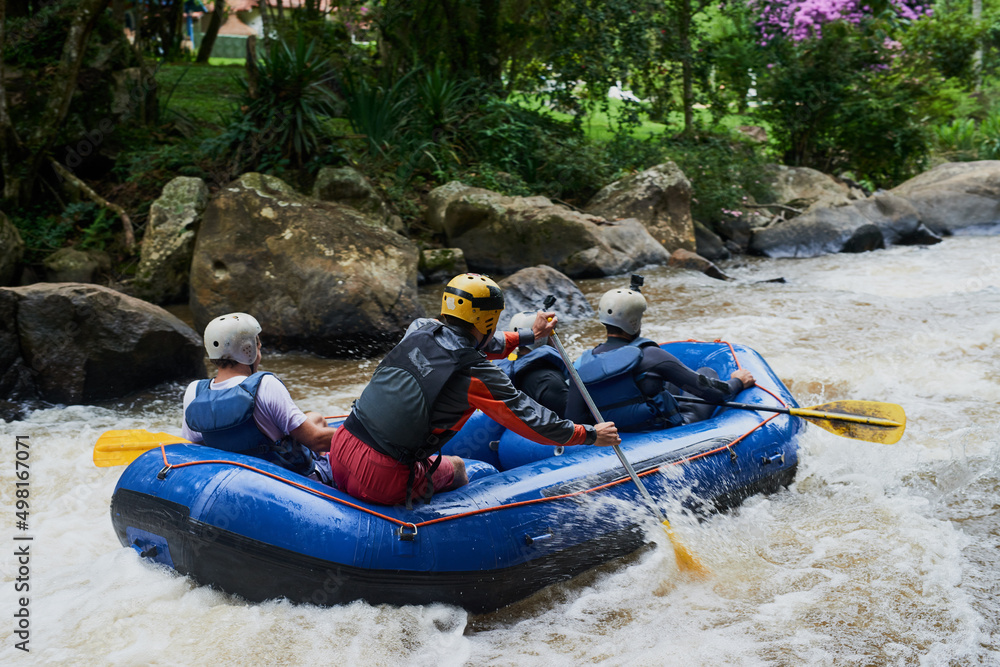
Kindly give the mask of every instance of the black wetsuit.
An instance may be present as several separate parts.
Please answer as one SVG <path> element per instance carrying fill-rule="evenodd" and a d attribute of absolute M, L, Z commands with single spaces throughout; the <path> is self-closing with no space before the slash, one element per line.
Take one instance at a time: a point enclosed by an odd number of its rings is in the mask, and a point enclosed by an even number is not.
<path fill-rule="evenodd" d="M 716 403 L 729 400 L 743 389 L 743 382 L 736 378 L 725 381 L 720 380 L 714 370 L 705 367 L 695 371 L 689 368 L 673 355 L 659 347 L 652 345 L 642 348 L 643 358 L 633 370 L 633 377 L 644 377 L 638 384 L 644 395 L 653 396 L 659 394 L 666 386 L 672 394 L 679 395 L 683 392 Z M 595 423 L 584 401 L 575 386 L 570 386 L 565 417 L 577 423 Z M 685 423 L 700 421 L 710 416 L 715 406 L 689 403 L 680 403 L 680 411 Z M 629 345 L 625 339 L 614 337 L 594 348 L 594 353 L 600 354 Z"/>

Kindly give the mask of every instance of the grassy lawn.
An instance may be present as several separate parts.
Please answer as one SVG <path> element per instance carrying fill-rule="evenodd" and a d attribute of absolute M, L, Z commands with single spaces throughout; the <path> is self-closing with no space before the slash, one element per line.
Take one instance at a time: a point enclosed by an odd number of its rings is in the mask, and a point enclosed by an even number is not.
<path fill-rule="evenodd" d="M 610 99 L 609 113 L 599 109 L 595 110 L 584 119 L 583 126 L 586 136 L 596 141 L 606 141 L 612 138 L 614 134 L 613 118 L 624 104 L 620 99 Z M 683 126 L 683 113 L 679 111 L 669 113 L 669 125 L 643 118 L 641 124 L 633 130 L 632 135 L 639 138 L 644 138 L 661 134 L 679 132 Z M 714 129 L 734 129 L 742 125 L 755 125 L 754 119 L 748 116 L 732 114 L 722 118 Z M 709 109 L 694 109 L 694 115 L 705 127 L 713 127 L 713 122 Z M 543 107 L 542 111 L 560 120 L 570 121 L 571 115 Z M 529 108 L 538 108 L 538 103 L 530 96 L 518 96 L 522 104 Z"/>
<path fill-rule="evenodd" d="M 209 64 L 164 64 L 157 74 L 161 106 L 166 105 L 168 120 L 176 111 L 199 125 L 224 125 L 241 94 L 235 78 L 244 74 L 244 61 L 240 59 L 212 58 Z M 596 110 L 584 119 L 583 127 L 588 137 L 596 141 L 606 141 L 614 135 L 613 117 L 625 103 L 617 99 L 611 99 L 609 111 Z M 633 131 L 634 136 L 643 138 L 664 133 L 676 133 L 681 129 L 683 121 L 681 112 L 672 112 L 669 125 L 644 119 Z M 752 117 L 730 114 L 722 119 L 716 129 L 733 129 L 741 125 L 755 125 Z M 706 127 L 712 125 L 711 115 L 707 109 L 695 109 L 695 113 Z M 350 133 L 343 119 L 331 119 L 331 129 L 336 126 L 335 134 Z M 532 96 L 516 96 L 515 100 L 527 107 L 538 108 L 538 101 Z M 570 120 L 568 114 L 542 107 L 543 111 L 560 120 Z"/>
<path fill-rule="evenodd" d="M 239 100 L 240 89 L 234 78 L 242 75 L 244 71 L 242 64 L 213 65 L 195 64 L 164 64 L 156 74 L 160 104 L 166 106 L 166 118 L 170 118 L 173 112 L 180 113 L 196 123 L 222 124 Z"/>
<path fill-rule="evenodd" d="M 235 58 L 209 57 L 209 65 L 218 66 L 235 65 L 241 67 L 245 67 L 245 58 Z"/>

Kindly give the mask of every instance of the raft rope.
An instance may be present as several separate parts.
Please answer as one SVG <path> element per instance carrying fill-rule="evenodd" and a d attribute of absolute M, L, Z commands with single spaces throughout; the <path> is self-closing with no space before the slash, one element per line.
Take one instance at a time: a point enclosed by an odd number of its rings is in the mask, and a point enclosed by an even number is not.
<path fill-rule="evenodd" d="M 172 464 L 168 462 L 164 444 L 160 448 L 164 463 L 164 467 L 157 476 L 163 480 L 168 471 L 198 465 L 214 464 L 234 466 L 249 470 L 310 493 L 333 501 L 379 518 L 402 527 L 412 528 L 415 534 L 418 528 L 462 518 L 501 510 L 578 497 L 604 490 L 632 480 L 627 476 L 590 488 L 564 494 L 521 501 L 468 511 L 419 522 L 406 522 L 341 498 L 249 465 L 229 460 L 203 460 Z M 725 451 L 731 451 L 732 447 L 782 414 L 776 412 L 731 442 L 717 448 L 686 457 L 667 464 L 673 466 L 680 465 Z M 739 359 L 731 343 L 720 340 L 709 342 L 690 339 L 676 342 L 722 344 L 728 346 L 738 369 L 742 369 Z M 758 384 L 754 388 L 759 388 L 777 400 L 783 407 L 787 407 L 787 403 L 769 389 Z M 658 466 L 637 474 L 642 477 L 659 472 L 662 466 Z"/>

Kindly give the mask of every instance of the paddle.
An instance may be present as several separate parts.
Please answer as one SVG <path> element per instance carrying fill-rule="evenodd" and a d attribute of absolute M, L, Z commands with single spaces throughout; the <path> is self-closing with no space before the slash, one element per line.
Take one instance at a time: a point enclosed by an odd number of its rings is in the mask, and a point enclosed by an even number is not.
<path fill-rule="evenodd" d="M 93 456 L 94 464 L 99 467 L 108 467 L 129 464 L 145 452 L 163 445 L 172 444 L 189 443 L 191 442 L 181 437 L 165 433 L 152 433 L 146 430 L 138 429 L 108 431 L 101 435 L 94 447 Z"/>
<path fill-rule="evenodd" d="M 144 452 L 158 447 L 162 444 L 191 444 L 188 440 L 181 437 L 165 433 L 151 433 L 147 430 L 137 429 L 117 430 L 108 431 L 101 435 L 94 447 L 93 458 L 95 465 L 99 467 L 109 467 L 129 464 Z M 329 416 L 324 418 L 327 422 L 343 418 L 343 416 Z"/>
<path fill-rule="evenodd" d="M 668 521 L 661 512 L 653 499 L 618 445 L 612 446 L 621 463 L 651 509 L 664 528 L 672 544 L 679 569 L 703 576 L 710 572 L 701 562 L 680 540 L 673 532 Z M 597 424 L 605 421 L 591 397 L 562 344 L 557 334 L 553 331 L 550 336 L 553 343 L 567 368 L 572 380 L 584 399 Z M 543 306 L 545 310 L 549 309 L 555 301 L 555 297 L 551 295 L 545 299 Z"/>
<path fill-rule="evenodd" d="M 687 396 L 673 396 L 676 400 L 684 402 L 715 405 L 736 409 L 775 412 L 800 417 L 839 436 L 885 444 L 894 444 L 902 437 L 906 424 L 906 417 L 903 408 L 896 404 L 857 400 L 837 401 L 807 408 L 787 408 L 729 402 L 713 403 L 700 398 Z"/>

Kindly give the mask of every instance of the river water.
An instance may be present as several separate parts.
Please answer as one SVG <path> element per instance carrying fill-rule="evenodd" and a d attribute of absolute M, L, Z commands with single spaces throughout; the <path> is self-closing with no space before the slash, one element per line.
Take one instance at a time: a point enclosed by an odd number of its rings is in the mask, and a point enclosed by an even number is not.
<path fill-rule="evenodd" d="M 812 425 L 806 430 L 796 482 L 781 494 L 751 498 L 740 509 L 700 521 L 672 512 L 674 531 L 713 571 L 705 581 L 680 577 L 663 531 L 649 518 L 649 535 L 656 545 L 486 617 L 443 605 L 398 608 L 361 603 L 325 609 L 278 602 L 249 605 L 144 562 L 117 542 L 109 517 L 109 502 L 120 468 L 95 468 L 90 459 L 94 443 L 105 429 L 139 428 L 179 433 L 181 384 L 170 384 L 121 402 L 37 411 L 24 421 L 0 425 L 0 497 L 3 509 L 0 663 L 105 665 L 312 664 L 389 665 L 932 665 L 1000 664 L 1000 437 L 1000 236 L 963 236 L 929 248 L 899 247 L 870 253 L 799 260 L 744 259 L 722 267 L 737 280 L 725 284 L 694 273 L 661 268 L 647 270 L 645 335 L 657 340 L 720 339 L 747 344 L 765 357 L 804 407 L 842 398 L 903 404 L 909 420 L 905 438 L 891 446 L 839 438 Z M 301 407 L 333 415 L 344 414 L 375 368 L 375 361 L 330 361 L 299 354 L 265 356 L 265 367 L 282 375 Z M 30 514 L 26 532 L 15 529 L 15 436 L 30 437 Z M 600 339 L 597 323 L 568 323 L 561 328 L 565 345 L 576 355 Z M 16 649 L 16 612 L 29 597 L 30 654 Z M 28 592 L 15 592 L 19 568 L 14 549 L 30 544 Z M 580 282 L 593 304 L 604 290 L 628 282 L 623 278 Z M 424 291 L 427 304 L 436 301 L 437 287 Z"/>

